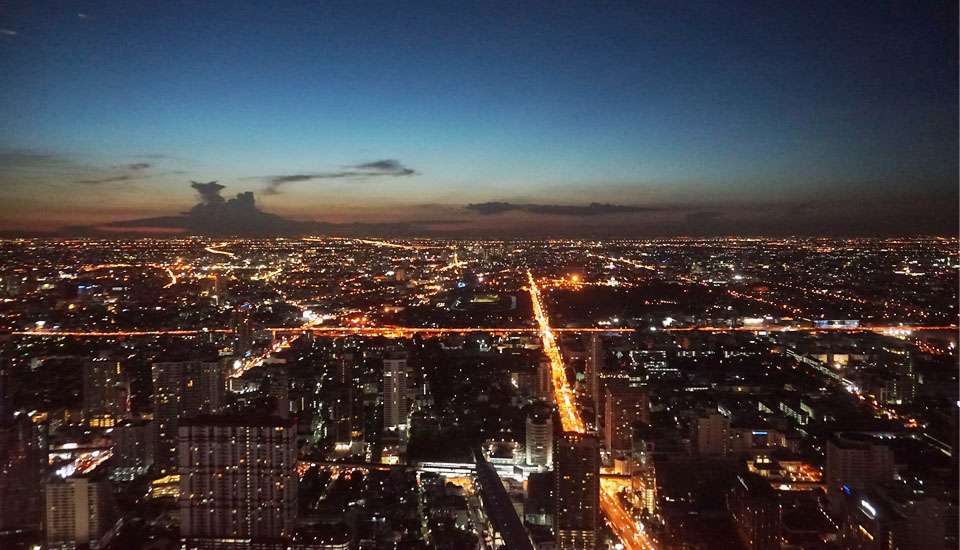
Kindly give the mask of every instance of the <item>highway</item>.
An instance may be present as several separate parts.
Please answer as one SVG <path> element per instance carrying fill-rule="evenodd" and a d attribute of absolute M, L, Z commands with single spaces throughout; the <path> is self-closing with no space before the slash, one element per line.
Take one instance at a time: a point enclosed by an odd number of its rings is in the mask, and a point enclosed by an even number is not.
<path fill-rule="evenodd" d="M 464 334 L 472 332 L 484 332 L 497 334 L 520 333 L 542 333 L 543 329 L 534 327 L 410 327 L 394 326 L 372 327 L 320 327 L 309 323 L 295 327 L 275 327 L 263 329 L 275 334 L 309 332 L 318 337 L 366 336 L 379 336 L 391 338 L 403 338 L 415 335 Z M 656 330 L 667 332 L 818 332 L 824 331 L 841 332 L 868 332 L 909 331 L 914 332 L 925 331 L 958 330 L 958 325 L 931 326 L 915 325 L 894 326 L 862 326 L 858 328 L 840 327 L 809 327 L 787 326 L 745 327 L 664 327 Z M 17 336 L 78 337 L 93 338 L 112 338 L 130 336 L 192 336 L 209 332 L 230 333 L 231 329 L 189 329 L 126 331 L 73 331 L 34 329 L 2 333 Z M 549 328 L 550 338 L 556 348 L 553 333 L 571 332 L 576 333 L 627 333 L 642 330 L 624 327 L 583 327 L 569 328 Z M 943 350 L 935 350 L 942 354 Z"/>
<path fill-rule="evenodd" d="M 584 433 L 586 430 L 575 401 L 575 395 L 567 380 L 565 368 L 552 331 L 549 325 L 549 318 L 543 304 L 540 290 L 528 269 L 529 290 L 533 304 L 535 318 L 539 326 L 544 352 L 550 360 L 555 393 L 563 430 Z M 656 547 L 640 526 L 623 508 L 617 499 L 616 492 L 622 481 L 614 480 L 601 480 L 600 501 L 601 507 L 615 533 L 627 550 L 656 550 Z"/>
<path fill-rule="evenodd" d="M 528 269 L 529 290 L 533 306 L 535 318 L 539 326 L 543 350 L 550 362 L 555 395 L 560 415 L 563 431 L 569 431 L 581 433 L 585 432 L 585 426 L 576 406 L 574 393 L 567 380 L 565 367 L 560 356 L 560 351 L 549 325 L 549 320 L 542 303 L 540 291 L 532 275 Z"/>
<path fill-rule="evenodd" d="M 218 250 L 216 247 L 220 247 L 225 246 L 230 243 L 222 243 L 212 247 L 205 247 L 204 250 L 210 253 L 227 256 L 231 258 L 236 258 L 236 254 L 221 250 Z"/>
<path fill-rule="evenodd" d="M 655 550 L 655 546 L 646 533 L 622 506 L 617 495 L 619 488 L 625 485 L 627 481 L 601 478 L 601 504 L 608 520 L 608 524 L 616 534 L 627 550 Z"/>

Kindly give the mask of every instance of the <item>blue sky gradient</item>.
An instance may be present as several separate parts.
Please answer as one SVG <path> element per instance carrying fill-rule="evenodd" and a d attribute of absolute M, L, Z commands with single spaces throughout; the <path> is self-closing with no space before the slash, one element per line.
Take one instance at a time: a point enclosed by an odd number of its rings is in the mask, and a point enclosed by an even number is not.
<path fill-rule="evenodd" d="M 0 229 L 41 228 L 184 211 L 197 201 L 188 180 L 220 180 L 227 194 L 254 190 L 263 209 L 297 219 L 367 222 L 462 217 L 459 230 L 548 231 L 721 233 L 786 232 L 916 233 L 955 230 L 957 215 L 957 16 L 955 3 L 850 2 L 813 4 L 786 2 L 623 2 L 586 3 L 430 2 L 263 3 L 259 2 L 80 2 L 14 1 L 0 9 L 0 199 L 18 206 L 15 214 L 0 216 Z M 657 212 L 583 217 L 516 213 L 480 215 L 464 206 L 488 201 L 572 205 L 599 202 L 655 208 Z M 395 159 L 415 175 L 312 179 L 284 184 L 275 195 L 262 194 L 272 176 L 332 173 L 382 159 Z M 787 223 L 783 214 L 803 212 Z M 695 212 L 715 212 L 698 221 Z"/>

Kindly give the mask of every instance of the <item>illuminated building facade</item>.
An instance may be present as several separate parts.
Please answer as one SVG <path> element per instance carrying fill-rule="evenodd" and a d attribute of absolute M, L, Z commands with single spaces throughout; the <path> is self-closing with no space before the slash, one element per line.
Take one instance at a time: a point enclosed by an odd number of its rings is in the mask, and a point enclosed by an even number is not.
<path fill-rule="evenodd" d="M 47 548 L 51 550 L 71 550 L 85 544 L 92 550 L 101 548 L 104 537 L 113 526 L 116 518 L 116 509 L 113 498 L 113 492 L 109 482 L 101 477 L 78 476 L 65 479 L 53 478 L 46 486 L 46 532 Z"/>
<path fill-rule="evenodd" d="M 553 466 L 553 423 L 550 414 L 545 411 L 535 411 L 526 418 L 525 444 L 526 464 L 533 466 L 542 466 L 548 468 Z"/>
<path fill-rule="evenodd" d="M 295 422 L 275 417 L 203 416 L 181 421 L 179 427 L 179 456 L 180 488 L 179 501 L 181 537 L 191 544 L 194 539 L 270 539 L 291 537 L 294 533 L 297 509 L 297 455 Z"/>
<path fill-rule="evenodd" d="M 132 479 L 146 472 L 153 462 L 155 441 L 153 421 L 140 420 L 135 422 L 127 421 L 115 426 L 110 434 L 113 445 L 113 452 L 111 463 L 114 474 L 121 479 Z"/>
<path fill-rule="evenodd" d="M 593 409 L 598 418 L 601 413 L 601 400 L 603 390 L 600 383 L 600 376 L 603 370 L 604 356 L 603 343 L 601 335 L 597 333 L 592 333 L 589 339 L 589 354 L 586 364 L 586 392 Z M 599 421 L 595 425 L 600 426 Z"/>
<path fill-rule="evenodd" d="M 384 429 L 391 430 L 400 428 L 406 425 L 408 409 L 407 400 L 407 359 L 405 355 L 395 354 L 384 359 L 383 388 L 383 409 Z"/>
<path fill-rule="evenodd" d="M 227 375 L 231 359 L 224 359 L 217 361 L 197 361 L 154 363 L 152 369 L 155 445 L 155 462 L 161 469 L 171 468 L 176 465 L 177 426 L 179 420 L 196 416 L 216 413 L 224 406 Z"/>
<path fill-rule="evenodd" d="M 83 371 L 83 412 L 84 420 L 92 427 L 110 427 L 129 416 L 130 406 L 130 389 L 128 380 L 122 371 L 120 362 L 113 360 L 99 359 L 84 362 Z"/>
<path fill-rule="evenodd" d="M 692 424 L 691 445 L 693 454 L 707 456 L 728 456 L 730 441 L 729 442 L 730 419 L 719 412 L 715 411 L 705 415 L 697 417 Z"/>
<path fill-rule="evenodd" d="M 596 548 L 600 513 L 599 500 L 600 443 L 595 435 L 586 433 L 565 432 L 556 438 L 554 454 L 555 478 L 555 492 L 554 529 L 558 550 L 591 550 Z"/>
<path fill-rule="evenodd" d="M 335 449 L 339 452 L 344 453 L 356 454 L 362 450 L 363 440 L 363 424 L 362 405 L 359 401 L 362 393 L 359 387 L 359 366 L 357 357 L 351 352 L 345 352 L 337 359 L 337 396 L 333 408 L 333 425 Z"/>
<path fill-rule="evenodd" d="M 614 452 L 631 451 L 632 445 L 633 425 L 638 422 L 648 423 L 650 415 L 648 393 L 646 387 L 633 387 L 614 379 L 608 386 L 606 390 L 604 422 L 605 442 L 607 450 Z"/>
<path fill-rule="evenodd" d="M 891 449 L 871 437 L 854 438 L 850 435 L 830 439 L 826 446 L 826 469 L 825 473 L 827 493 L 835 507 L 840 497 L 849 490 L 864 490 L 879 482 L 892 479 L 894 475 L 893 453 Z"/>

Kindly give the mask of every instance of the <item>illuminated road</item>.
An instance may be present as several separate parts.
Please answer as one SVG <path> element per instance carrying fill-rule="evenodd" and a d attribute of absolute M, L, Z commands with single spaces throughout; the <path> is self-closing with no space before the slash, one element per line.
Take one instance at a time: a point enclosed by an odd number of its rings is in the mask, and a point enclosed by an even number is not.
<path fill-rule="evenodd" d="M 15 331 L 8 333 L 17 336 L 73 337 L 104 338 L 112 338 L 132 336 L 193 336 L 212 332 L 219 333 L 229 333 L 233 331 L 227 329 L 211 329 L 207 330 L 179 330 L 157 331 L 67 331 L 45 330 Z"/>
<path fill-rule="evenodd" d="M 601 505 L 607 517 L 609 525 L 627 550 L 654 550 L 656 547 L 646 533 L 622 506 L 617 495 L 618 489 L 626 484 L 624 480 L 601 479 Z"/>
<path fill-rule="evenodd" d="M 539 326 L 544 351 L 550 361 L 555 393 L 563 430 L 582 433 L 586 430 L 575 401 L 575 396 L 567 380 L 565 367 L 549 323 L 549 319 L 543 305 L 540 290 L 528 269 L 529 290 L 534 308 L 534 315 Z M 639 526 L 622 507 L 616 497 L 617 481 L 601 480 L 601 507 L 609 520 L 612 528 L 627 550 L 653 550 L 656 548 Z M 609 487 L 613 487 L 611 496 Z"/>
<path fill-rule="evenodd" d="M 236 258 L 236 254 L 231 253 L 226 251 L 220 250 L 214 247 L 205 247 L 204 250 L 210 253 L 228 256 L 228 257 L 232 258 Z M 222 243 L 216 246 L 220 247 L 225 246 L 230 243 Z"/>
<path fill-rule="evenodd" d="M 528 271 L 529 290 L 533 306 L 535 318 L 539 326 L 544 352 L 550 362 L 555 395 L 560 415 L 563 431 L 584 433 L 585 427 L 576 405 L 574 393 L 567 380 L 565 368 L 560 355 L 560 351 L 549 325 L 549 321 L 543 306 L 539 288 L 529 270 Z"/>
<path fill-rule="evenodd" d="M 317 327 L 310 324 L 296 327 L 277 327 L 264 329 L 274 333 L 291 333 L 310 332 L 315 336 L 379 336 L 391 338 L 402 338 L 414 335 L 466 334 L 472 332 L 483 332 L 497 334 L 522 333 L 542 333 L 542 328 L 520 327 Z M 668 332 L 813 332 L 828 331 L 851 332 L 922 331 L 959 330 L 957 325 L 935 326 L 908 325 L 849 328 L 845 327 L 795 327 L 783 326 L 761 327 L 666 327 L 657 330 Z M 137 331 L 69 331 L 36 329 L 30 330 L 13 331 L 6 333 L 15 336 L 29 336 L 111 338 L 129 336 L 192 336 L 209 332 L 230 333 L 231 329 L 212 329 Z M 550 333 L 570 332 L 577 333 L 618 333 L 633 332 L 642 329 L 626 328 L 549 328 Z M 550 334 L 555 348 L 557 345 Z"/>
<path fill-rule="evenodd" d="M 327 239 L 319 238 L 303 238 L 304 241 L 315 242 L 324 242 L 328 240 L 350 241 L 377 246 L 413 250 L 419 250 L 439 248 L 435 246 L 419 245 L 410 245 L 379 240 L 351 238 L 342 238 L 332 237 Z"/>
<path fill-rule="evenodd" d="M 168 288 L 174 286 L 177 282 L 178 280 L 176 276 L 172 270 L 168 269 L 166 269 L 166 270 L 168 274 L 171 279 L 171 281 L 162 288 Z"/>

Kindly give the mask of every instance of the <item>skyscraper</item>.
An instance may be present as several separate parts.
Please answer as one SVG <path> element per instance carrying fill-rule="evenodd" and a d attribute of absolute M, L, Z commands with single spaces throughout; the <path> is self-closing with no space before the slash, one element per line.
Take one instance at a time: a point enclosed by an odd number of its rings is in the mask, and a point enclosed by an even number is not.
<path fill-rule="evenodd" d="M 91 427 L 110 427 L 129 416 L 129 409 L 130 389 L 128 380 L 122 371 L 120 361 L 99 358 L 84 362 L 83 371 L 83 413 L 84 419 Z"/>
<path fill-rule="evenodd" d="M 358 386 L 358 362 L 353 352 L 344 352 L 337 360 L 337 397 L 333 407 L 333 422 L 335 447 L 338 451 L 354 453 L 359 452 L 362 447 L 363 435 L 362 405 L 357 402 L 360 392 Z"/>
<path fill-rule="evenodd" d="M 553 466 L 553 423 L 550 415 L 547 411 L 539 410 L 531 413 L 526 420 L 525 446 L 526 464 L 533 466 L 543 466 L 549 468 Z"/>
<path fill-rule="evenodd" d="M 596 547 L 599 516 L 599 492 L 600 444 L 596 436 L 592 434 L 565 432 L 556 439 L 554 454 L 556 481 L 554 521 L 554 528 L 558 550 L 591 550 Z"/>
<path fill-rule="evenodd" d="M 407 422 L 407 385 L 406 374 L 407 360 L 404 354 L 395 354 L 383 359 L 384 369 L 383 409 L 384 429 L 396 429 Z"/>
<path fill-rule="evenodd" d="M 655 513 L 658 506 L 655 455 L 655 445 L 653 432 L 649 426 L 645 424 L 634 426 L 633 445 L 633 453 L 630 472 L 635 506 L 644 510 L 651 515 Z"/>
<path fill-rule="evenodd" d="M 152 365 L 153 401 L 156 443 L 155 448 L 156 456 L 154 461 L 160 468 L 170 468 L 176 465 L 177 426 L 179 420 L 205 414 L 212 414 L 218 412 L 224 404 L 226 385 L 226 378 L 230 362 L 229 358 L 216 361 L 195 361 L 156 363 Z"/>
<path fill-rule="evenodd" d="M 544 356 L 537 364 L 533 388 L 533 398 L 547 402 L 553 402 L 554 398 L 553 392 L 552 369 L 549 360 Z"/>
<path fill-rule="evenodd" d="M 113 445 L 113 454 L 111 460 L 111 466 L 115 476 L 121 479 L 132 479 L 144 473 L 152 464 L 155 456 L 154 447 L 156 442 L 154 432 L 154 420 L 141 421 L 126 421 L 115 426 L 111 434 Z"/>
<path fill-rule="evenodd" d="M 47 454 L 41 431 L 45 426 L 32 423 L 24 414 L 15 419 L 0 420 L 0 531 L 15 530 L 40 531 L 43 519 L 43 468 L 46 464 Z"/>
<path fill-rule="evenodd" d="M 592 333 L 590 337 L 590 352 L 586 367 L 586 384 L 587 394 L 590 398 L 593 410 L 597 418 L 596 426 L 600 426 L 602 389 L 600 383 L 600 375 L 603 369 L 604 358 L 604 354 L 602 338 L 599 333 Z"/>
<path fill-rule="evenodd" d="M 251 316 L 251 306 L 249 302 L 244 302 L 236 307 L 231 313 L 230 325 L 234 335 L 234 356 L 242 357 L 252 348 L 253 338 L 253 326 Z"/>
<path fill-rule="evenodd" d="M 608 385 L 606 391 L 604 421 L 605 442 L 607 449 L 612 452 L 625 452 L 632 450 L 632 441 L 633 425 L 637 422 L 649 423 L 649 399 L 647 389 L 643 387 L 633 387 L 618 380 Z"/>
<path fill-rule="evenodd" d="M 116 522 L 116 509 L 110 484 L 103 476 L 77 476 L 65 479 L 54 478 L 46 485 L 46 532 L 47 548 L 51 550 L 70 550 L 87 543 L 92 550 L 96 550 L 102 546 L 103 538 Z"/>
<path fill-rule="evenodd" d="M 295 422 L 277 417 L 202 416 L 181 421 L 179 426 L 180 516 L 181 536 L 190 548 L 216 547 L 217 539 L 286 539 L 294 534 L 297 509 L 297 455 Z"/>

